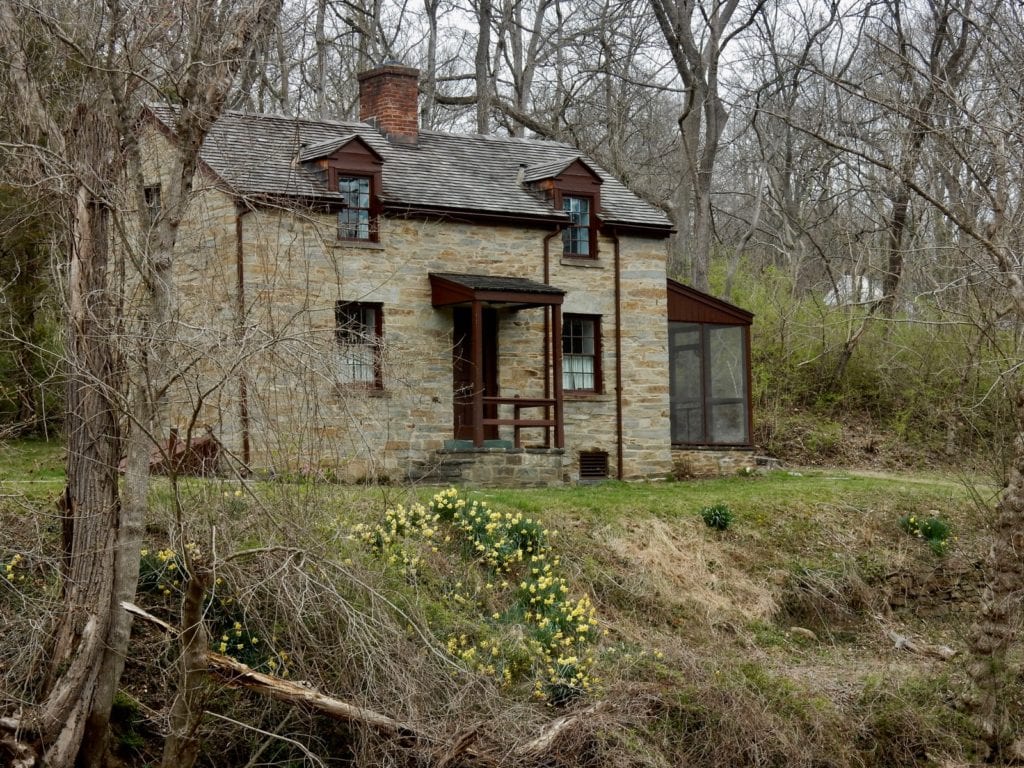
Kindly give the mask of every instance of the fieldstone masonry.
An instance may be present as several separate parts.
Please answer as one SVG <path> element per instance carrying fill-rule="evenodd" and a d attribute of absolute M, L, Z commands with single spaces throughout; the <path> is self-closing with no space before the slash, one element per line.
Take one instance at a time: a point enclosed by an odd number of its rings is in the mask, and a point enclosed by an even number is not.
<path fill-rule="evenodd" d="M 200 174 L 198 194 L 182 230 L 181 257 L 176 264 L 181 381 L 170 397 L 171 424 L 208 423 L 233 456 L 242 456 L 241 390 L 245 388 L 252 467 L 287 471 L 329 471 L 349 481 L 430 477 L 425 467 L 457 467 L 465 481 L 483 485 L 544 485 L 578 479 L 577 452 L 607 451 L 614 472 L 616 452 L 615 335 L 621 334 L 624 478 L 666 477 L 674 468 L 670 445 L 664 239 L 621 236 L 621 326 L 616 328 L 614 242 L 601 236 L 598 259 L 581 263 L 561 258 L 560 242 L 549 229 L 382 217 L 379 244 L 338 241 L 334 216 L 291 206 L 237 206 L 232 197 Z M 603 340 L 604 391 L 595 395 L 565 394 L 565 451 L 531 450 L 542 444 L 541 430 L 523 431 L 528 450 L 445 451 L 445 443 L 453 437 L 452 311 L 432 308 L 429 272 L 463 272 L 544 280 L 545 238 L 549 238 L 549 283 L 567 291 L 563 312 L 599 315 Z M 339 385 L 334 308 L 338 301 L 380 302 L 383 307 L 383 390 Z M 543 393 L 544 347 L 542 309 L 499 311 L 499 383 L 502 396 L 540 397 Z M 159 179 L 159 155 L 169 147 L 163 135 L 153 130 L 145 137 L 151 149 L 150 178 Z M 500 438 L 512 441 L 512 428 L 503 428 Z"/>

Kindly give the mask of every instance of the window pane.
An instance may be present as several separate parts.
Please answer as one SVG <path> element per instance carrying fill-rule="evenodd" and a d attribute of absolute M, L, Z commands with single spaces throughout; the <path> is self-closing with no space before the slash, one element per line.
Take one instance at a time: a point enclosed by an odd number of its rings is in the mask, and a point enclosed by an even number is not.
<path fill-rule="evenodd" d="M 594 360 L 593 356 L 575 355 L 566 355 L 563 359 L 563 388 L 567 390 L 595 390 L 595 379 Z"/>
<path fill-rule="evenodd" d="M 569 214 L 570 224 L 562 231 L 563 247 L 564 253 L 585 256 L 590 254 L 590 200 L 587 198 L 563 196 L 563 210 Z"/>
<path fill-rule="evenodd" d="M 739 326 L 719 327 L 709 326 L 708 331 L 710 366 L 711 399 L 744 398 L 746 380 L 745 359 L 743 343 L 743 328 Z"/>
<path fill-rule="evenodd" d="M 714 404 L 710 405 L 710 413 L 711 443 L 720 443 L 744 444 L 748 442 L 746 406 L 742 401 L 736 403 Z"/>
<path fill-rule="evenodd" d="M 339 347 L 340 358 L 339 373 L 339 381 L 344 384 L 358 383 L 363 384 L 374 384 L 376 380 L 374 358 L 375 348 L 369 345 L 355 344 L 344 344 Z"/>
<path fill-rule="evenodd" d="M 705 441 L 704 428 L 704 412 L 702 360 L 699 325 L 669 322 L 670 384 L 670 398 L 672 441 L 676 443 L 701 443 Z"/>

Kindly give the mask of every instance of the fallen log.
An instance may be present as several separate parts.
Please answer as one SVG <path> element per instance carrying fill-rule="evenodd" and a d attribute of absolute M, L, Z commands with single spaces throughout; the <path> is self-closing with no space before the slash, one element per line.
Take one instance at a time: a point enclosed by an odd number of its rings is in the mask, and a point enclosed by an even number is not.
<path fill-rule="evenodd" d="M 478 735 L 475 730 L 465 733 L 453 743 L 444 743 L 412 725 L 367 708 L 358 706 L 321 692 L 306 684 L 259 672 L 228 656 L 209 651 L 205 655 L 209 673 L 230 687 L 244 688 L 277 700 L 308 707 L 333 718 L 366 726 L 384 735 L 403 740 L 434 752 L 439 758 L 439 765 L 452 765 L 462 758 L 484 768 L 498 765 L 499 761 L 489 752 L 476 746 Z M 607 702 L 599 701 L 577 712 L 561 716 L 546 724 L 537 736 L 516 746 L 511 752 L 517 763 L 539 760 L 549 753 L 559 737 L 575 726 L 607 708 Z M 178 633 L 174 627 L 132 603 L 121 602 L 123 609 L 170 634 Z"/>

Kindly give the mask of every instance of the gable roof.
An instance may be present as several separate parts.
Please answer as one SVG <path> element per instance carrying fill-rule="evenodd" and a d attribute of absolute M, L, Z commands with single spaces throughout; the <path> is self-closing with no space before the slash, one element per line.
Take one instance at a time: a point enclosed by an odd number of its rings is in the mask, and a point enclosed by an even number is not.
<path fill-rule="evenodd" d="M 667 317 L 670 322 L 686 322 L 709 323 L 728 325 L 751 325 L 754 314 L 742 308 L 669 278 L 667 284 L 667 294 L 668 300 Z"/>
<path fill-rule="evenodd" d="M 300 148 L 297 157 L 298 162 L 302 163 L 326 157 L 334 153 L 353 141 L 363 144 L 377 159 L 382 160 L 377 152 L 358 135 L 352 135 L 341 137 Z"/>
<path fill-rule="evenodd" d="M 460 135 L 421 130 L 416 145 L 392 144 L 368 123 L 312 120 L 228 111 L 210 129 L 201 152 L 202 161 L 237 194 L 307 198 L 326 201 L 342 199 L 339 193 L 328 190 L 320 170 L 306 161 L 327 155 L 357 136 L 384 159 L 381 198 L 386 209 L 394 211 L 451 211 L 558 222 L 566 220 L 566 213 L 554 210 L 547 199 L 518 181 L 520 166 L 542 169 L 557 168 L 555 175 L 576 160 L 581 160 L 601 178 L 601 218 L 604 223 L 639 228 L 661 237 L 671 232 L 671 223 L 663 212 L 641 199 L 571 145 L 555 142 L 484 135 Z M 173 131 L 176 109 L 153 105 L 148 109 L 165 131 Z"/>
<path fill-rule="evenodd" d="M 600 175 L 586 162 L 579 155 L 569 158 L 560 158 L 528 167 L 524 171 L 523 181 L 529 183 L 552 178 L 559 175 L 575 162 L 578 161 L 589 171 L 600 178 Z"/>

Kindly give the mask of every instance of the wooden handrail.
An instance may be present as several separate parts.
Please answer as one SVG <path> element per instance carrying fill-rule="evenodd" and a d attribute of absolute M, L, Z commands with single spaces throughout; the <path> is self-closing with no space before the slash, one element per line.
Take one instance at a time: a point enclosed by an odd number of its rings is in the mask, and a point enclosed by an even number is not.
<path fill-rule="evenodd" d="M 484 405 L 512 405 L 514 410 L 512 419 L 494 418 L 483 418 L 480 426 L 512 426 L 514 430 L 514 445 L 517 449 L 522 447 L 521 429 L 541 428 L 545 431 L 544 442 L 545 446 L 550 446 L 550 430 L 559 428 L 557 419 L 548 418 L 534 419 L 525 419 L 521 417 L 521 410 L 527 408 L 542 408 L 546 409 L 554 407 L 556 403 L 555 398 L 529 398 L 517 396 L 509 397 L 485 396 L 480 399 Z"/>

